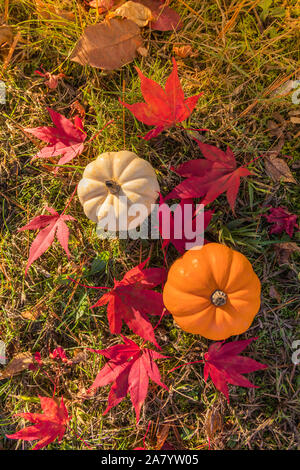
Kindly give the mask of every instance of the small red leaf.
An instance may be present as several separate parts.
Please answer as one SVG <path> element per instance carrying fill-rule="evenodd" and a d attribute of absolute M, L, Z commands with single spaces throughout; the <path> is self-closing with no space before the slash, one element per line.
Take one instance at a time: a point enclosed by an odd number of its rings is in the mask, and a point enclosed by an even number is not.
<path fill-rule="evenodd" d="M 219 342 L 213 343 L 205 354 L 204 376 L 205 382 L 210 376 L 214 384 L 219 391 L 224 394 L 229 402 L 229 393 L 227 383 L 250 388 L 258 388 L 242 375 L 243 374 L 252 372 L 259 370 L 265 369 L 269 366 L 260 363 L 250 358 L 239 356 L 239 353 L 243 351 L 252 341 L 258 338 L 251 338 L 251 339 L 232 342 L 224 344 L 223 342 Z"/>
<path fill-rule="evenodd" d="M 205 243 L 204 236 L 204 232 L 209 224 L 213 215 L 213 211 L 205 211 L 204 214 L 199 212 L 197 215 L 195 212 L 195 207 L 192 199 L 182 199 L 175 209 L 174 213 L 170 213 L 170 208 L 160 196 L 159 215 L 159 230 L 163 240 L 163 248 L 167 247 L 171 242 L 180 254 L 183 254 L 187 249 L 191 248 L 192 244 L 200 246 Z M 203 231 L 198 231 L 197 228 L 202 226 L 201 219 L 203 216 Z M 166 226 L 169 230 L 164 230 Z"/>
<path fill-rule="evenodd" d="M 268 215 L 264 215 L 269 223 L 272 223 L 273 225 L 269 231 L 270 234 L 282 233 L 284 230 L 292 239 L 294 230 L 300 230 L 300 228 L 297 223 L 298 216 L 291 213 L 284 207 L 276 207 L 278 208 L 269 207 L 270 212 Z"/>
<path fill-rule="evenodd" d="M 162 383 L 159 371 L 157 366 L 153 361 L 157 359 L 162 359 L 167 357 L 146 348 L 141 348 L 135 343 L 127 338 L 123 337 L 125 344 L 120 344 L 109 348 L 105 350 L 93 350 L 97 353 L 109 358 L 107 363 L 98 374 L 95 380 L 88 391 L 113 383 L 108 398 L 108 405 L 103 414 L 105 414 L 113 407 L 122 401 L 126 396 L 129 393 L 133 405 L 135 409 L 137 422 L 139 421 L 140 411 L 148 392 L 149 378 L 153 381 L 167 390 L 166 385 Z"/>
<path fill-rule="evenodd" d="M 126 323 L 132 331 L 148 341 L 150 341 L 158 347 L 155 337 L 153 328 L 148 318 L 148 315 L 161 315 L 163 311 L 164 307 L 161 293 L 149 290 L 164 282 L 166 275 L 164 268 L 153 268 L 143 269 L 147 261 L 135 267 L 126 273 L 121 281 L 115 281 L 114 286 L 110 291 L 102 296 L 91 308 L 93 308 L 104 305 L 108 302 L 107 314 L 111 333 L 117 334 L 121 333 L 122 321 Z"/>
<path fill-rule="evenodd" d="M 83 129 L 83 124 L 81 119 L 77 115 L 73 123 L 62 115 L 49 108 L 47 108 L 54 125 L 54 127 L 25 128 L 24 131 L 30 133 L 39 139 L 50 144 L 49 146 L 45 147 L 37 153 L 33 159 L 42 158 L 44 159 L 62 155 L 58 163 L 60 166 L 69 162 L 78 155 L 80 155 L 84 148 L 84 142 L 86 138 L 86 134 Z"/>
<path fill-rule="evenodd" d="M 250 171 L 244 167 L 237 168 L 235 157 L 229 146 L 225 152 L 212 145 L 204 144 L 200 141 L 196 140 L 206 160 L 193 160 L 185 163 L 175 170 L 180 175 L 187 178 L 177 186 L 166 196 L 165 200 L 176 198 L 184 199 L 198 197 L 203 197 L 201 203 L 205 205 L 211 203 L 222 193 L 226 192 L 228 203 L 234 213 L 235 203 L 240 184 L 240 178 L 251 175 Z"/>
<path fill-rule="evenodd" d="M 40 231 L 30 247 L 29 257 L 25 271 L 25 275 L 26 275 L 31 264 L 37 259 L 50 247 L 54 240 L 55 234 L 69 259 L 70 255 L 68 248 L 69 230 L 65 222 L 66 221 L 77 220 L 69 215 L 59 214 L 52 208 L 47 207 L 46 210 L 52 214 L 51 216 L 44 215 L 35 217 L 35 218 L 23 227 L 18 229 L 18 231 L 43 229 Z"/>
<path fill-rule="evenodd" d="M 44 413 L 43 414 L 31 413 L 19 413 L 15 416 L 20 416 L 34 424 L 34 425 L 23 429 L 13 434 L 5 436 L 11 439 L 18 439 L 28 441 L 38 440 L 38 443 L 34 446 L 33 450 L 37 450 L 47 446 L 57 438 L 60 443 L 65 433 L 68 422 L 70 419 L 62 397 L 59 404 L 55 399 L 40 396 L 41 407 Z"/>
<path fill-rule="evenodd" d="M 165 91 L 159 84 L 143 75 L 139 68 L 135 67 L 138 73 L 141 81 L 141 89 L 145 102 L 130 105 L 119 100 L 121 104 L 130 110 L 136 118 L 145 124 L 156 126 L 143 138 L 148 140 L 156 136 L 165 129 L 172 127 L 188 118 L 197 104 L 198 100 L 202 93 L 187 99 L 184 98 L 184 94 L 179 81 L 177 70 L 177 63 L 173 57 L 173 69 L 167 80 Z"/>

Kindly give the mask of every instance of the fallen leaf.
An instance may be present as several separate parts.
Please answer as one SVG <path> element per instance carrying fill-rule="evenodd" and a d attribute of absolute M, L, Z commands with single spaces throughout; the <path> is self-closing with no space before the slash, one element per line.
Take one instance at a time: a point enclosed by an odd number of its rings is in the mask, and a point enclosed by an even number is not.
<path fill-rule="evenodd" d="M 189 45 L 184 45 L 184 46 L 177 47 L 179 46 L 173 46 L 173 52 L 178 56 L 182 58 L 193 57 L 197 57 L 198 55 L 198 53 L 193 51 L 192 47 Z"/>
<path fill-rule="evenodd" d="M 296 124 L 300 124 L 300 117 L 295 116 L 291 116 L 291 117 L 290 119 L 292 123 Z"/>
<path fill-rule="evenodd" d="M 281 301 L 281 297 L 276 288 L 272 285 L 269 290 L 269 294 L 271 298 L 276 299 L 279 304 Z"/>
<path fill-rule="evenodd" d="M 72 363 L 75 364 L 82 363 L 80 362 L 85 362 L 87 359 L 87 355 L 86 351 L 79 350 L 75 350 L 74 353 L 74 355 L 72 359 Z"/>
<path fill-rule="evenodd" d="M 204 239 L 204 232 L 208 226 L 214 212 L 209 210 L 202 212 L 195 214 L 195 207 L 193 199 L 182 199 L 171 214 L 169 207 L 160 196 L 159 209 L 159 231 L 163 240 L 162 248 L 166 248 L 171 242 L 180 254 L 183 254 L 187 249 L 188 244 L 190 249 L 192 244 L 200 246 L 206 242 Z M 197 227 L 201 225 L 201 220 L 203 216 L 203 232 L 197 232 Z M 187 232 L 188 228 L 190 231 L 190 235 L 195 235 L 193 238 L 187 239 Z M 165 229 L 166 225 L 169 233 L 165 234 Z"/>
<path fill-rule="evenodd" d="M 168 390 L 167 386 L 161 382 L 161 376 L 158 368 L 154 360 L 167 358 L 156 351 L 145 348 L 141 348 L 134 342 L 126 337 L 122 336 L 123 340 L 125 344 L 119 344 L 104 350 L 98 350 L 88 349 L 91 351 L 105 356 L 109 360 L 105 366 L 101 369 L 90 388 L 88 393 L 98 388 L 112 383 L 108 399 L 108 405 L 103 414 L 104 415 L 113 407 L 117 405 L 129 394 L 136 413 L 136 420 L 138 423 L 140 416 L 140 411 L 148 393 L 149 379 Z"/>
<path fill-rule="evenodd" d="M 70 59 L 82 65 L 86 65 L 107 70 L 113 70 L 118 69 L 126 64 L 130 63 L 137 55 L 137 49 L 143 45 L 143 41 L 140 32 L 140 28 L 132 21 L 125 19 L 122 20 L 113 18 L 111 21 L 88 26 L 77 43 L 71 55 Z"/>
<path fill-rule="evenodd" d="M 292 239 L 294 230 L 300 230 L 300 228 L 297 223 L 298 216 L 289 212 L 285 207 L 280 207 L 275 208 L 271 207 L 269 209 L 270 213 L 264 216 L 270 224 L 274 224 L 269 231 L 269 234 L 275 234 L 282 233 L 284 230 Z"/>
<path fill-rule="evenodd" d="M 7 25 L 1 25 L 0 28 L 0 47 L 7 46 L 11 46 L 11 45 L 13 42 L 13 31 L 11 27 Z"/>
<path fill-rule="evenodd" d="M 140 3 L 135 2 L 131 1 L 128 1 L 120 7 L 108 14 L 108 19 L 116 16 L 120 16 L 127 19 L 132 21 L 138 25 L 139 27 L 143 27 L 147 25 L 153 18 L 151 10 L 145 6 Z"/>
<path fill-rule="evenodd" d="M 68 358 L 65 351 L 61 346 L 57 347 L 49 354 L 49 358 L 53 360 L 59 360 L 64 363 L 70 365 L 74 362 Z"/>
<path fill-rule="evenodd" d="M 45 209 L 52 215 L 40 215 L 31 220 L 28 224 L 18 229 L 18 231 L 31 230 L 37 230 L 41 229 L 30 247 L 29 256 L 25 272 L 25 276 L 31 264 L 37 259 L 50 247 L 54 240 L 55 234 L 66 254 L 69 259 L 70 255 L 68 247 L 69 231 L 68 227 L 65 222 L 66 221 L 76 220 L 71 215 L 60 214 L 50 207 L 46 207 Z"/>
<path fill-rule="evenodd" d="M 260 363 L 250 358 L 241 356 L 238 354 L 245 349 L 252 341 L 258 338 L 250 338 L 252 339 L 231 342 L 227 343 L 219 342 L 215 342 L 209 347 L 208 351 L 204 356 L 205 360 L 204 369 L 204 379 L 206 382 L 209 376 L 218 390 L 227 398 L 229 404 L 229 397 L 228 384 L 251 388 L 258 388 L 242 375 L 243 374 L 253 372 L 259 370 L 265 369 L 269 366 Z"/>
<path fill-rule="evenodd" d="M 146 260 L 126 273 L 121 281 L 114 281 L 114 287 L 104 294 L 92 308 L 102 306 L 108 303 L 107 314 L 111 333 L 118 334 L 121 332 L 122 322 L 123 320 L 133 332 L 146 340 L 151 342 L 159 347 L 156 341 L 153 328 L 148 318 L 148 315 L 161 315 L 163 311 L 164 307 L 161 293 L 150 290 L 161 284 L 166 279 L 166 271 L 162 268 L 144 268 L 148 260 Z"/>
<path fill-rule="evenodd" d="M 164 449 L 164 446 L 168 437 L 170 428 L 170 424 L 162 424 L 159 429 L 157 433 L 157 439 L 156 443 L 155 450 L 159 450 Z"/>
<path fill-rule="evenodd" d="M 174 10 L 165 4 L 162 4 L 160 0 L 138 0 L 141 4 L 147 7 L 151 10 L 154 20 L 150 23 L 151 29 L 161 31 L 176 31 L 182 28 L 183 26 L 181 19 L 178 13 Z"/>
<path fill-rule="evenodd" d="M 33 359 L 32 354 L 29 352 L 22 352 L 24 353 L 19 353 L 12 358 L 12 359 L 0 374 L 0 380 L 7 378 L 9 378 L 23 371 L 28 369 L 29 365 L 32 363 Z"/>
<path fill-rule="evenodd" d="M 41 308 L 32 308 L 32 309 L 21 312 L 21 314 L 22 318 L 33 321 L 37 319 L 40 316 L 41 312 Z"/>
<path fill-rule="evenodd" d="M 297 183 L 291 172 L 286 162 L 282 159 L 275 156 L 267 156 L 264 161 L 265 163 L 265 169 L 267 174 L 276 182 L 281 181 L 291 183 Z"/>
<path fill-rule="evenodd" d="M 289 113 L 290 121 L 294 124 L 300 124 L 300 110 L 295 110 L 297 109 L 290 111 Z"/>
<path fill-rule="evenodd" d="M 50 89 L 56 89 L 58 85 L 59 80 L 67 76 L 64 76 L 66 75 L 62 73 L 56 74 L 52 74 L 49 72 L 48 72 L 42 68 L 43 72 L 36 70 L 34 73 L 41 76 L 45 78 L 45 85 Z"/>
<path fill-rule="evenodd" d="M 79 116 L 75 116 L 74 120 L 74 124 L 64 116 L 47 107 L 47 109 L 54 124 L 54 127 L 24 128 L 24 131 L 29 133 L 51 145 L 45 147 L 36 154 L 32 159 L 33 160 L 40 158 L 45 159 L 63 155 L 58 162 L 58 165 L 62 165 L 68 163 L 77 156 L 81 154 L 84 148 L 84 142 L 86 138 L 86 134 L 84 131 L 82 121 Z M 58 167 L 54 170 L 57 171 Z"/>
<path fill-rule="evenodd" d="M 85 117 L 86 113 L 84 106 L 77 100 L 75 100 L 71 105 L 70 107 L 72 115 L 75 114 L 76 114 L 82 119 L 86 118 Z"/>
<path fill-rule="evenodd" d="M 195 139 L 205 159 L 190 160 L 173 170 L 181 176 L 187 178 L 172 190 L 165 198 L 165 200 L 176 198 L 185 199 L 200 197 L 204 197 L 201 202 L 204 205 L 211 203 L 220 195 L 225 192 L 227 197 L 228 203 L 234 213 L 235 204 L 240 184 L 240 179 L 251 174 L 247 168 L 243 166 L 237 167 L 237 162 L 232 151 L 228 146 L 225 152 L 218 148 Z"/>
<path fill-rule="evenodd" d="M 279 265 L 291 264 L 290 263 L 290 258 L 293 253 L 300 253 L 300 248 L 296 243 L 292 242 L 282 242 L 284 243 L 279 243 L 274 245 L 276 251 L 278 256 L 278 261 Z"/>
<path fill-rule="evenodd" d="M 277 122 L 273 120 L 269 120 L 267 123 L 267 128 L 271 135 L 278 138 L 282 138 L 284 135 L 284 129 L 286 125 L 286 123 L 283 117 L 279 113 L 275 113 L 273 116 L 277 119 Z"/>
<path fill-rule="evenodd" d="M 212 439 L 216 433 L 216 432 L 221 431 L 222 431 L 223 427 L 223 420 L 221 415 L 217 409 L 211 408 L 213 409 L 209 409 L 206 415 L 205 424 L 205 430 L 209 439 Z"/>
<path fill-rule="evenodd" d="M 7 438 L 28 441 L 38 440 L 38 443 L 33 448 L 34 451 L 45 447 L 56 439 L 60 442 L 65 434 L 67 425 L 70 419 L 62 397 L 60 403 L 55 399 L 39 396 L 40 401 L 43 412 L 42 414 L 34 413 L 19 413 L 14 416 L 19 416 L 33 423 L 33 426 L 30 426 L 10 435 L 6 435 Z"/>
<path fill-rule="evenodd" d="M 144 76 L 140 69 L 136 67 L 138 73 L 141 81 L 141 89 L 145 102 L 130 104 L 123 102 L 119 99 L 120 103 L 132 112 L 135 117 L 146 125 L 156 127 L 145 135 L 143 139 L 148 140 L 160 134 L 163 130 L 171 127 L 187 119 L 194 109 L 202 93 L 185 99 L 184 94 L 178 76 L 176 59 L 172 58 L 173 64 L 173 69 L 166 82 L 165 90 L 156 82 Z"/>
<path fill-rule="evenodd" d="M 147 49 L 143 47 L 139 47 L 137 50 L 138 53 L 143 57 L 147 57 L 148 55 L 148 49 Z"/>
<path fill-rule="evenodd" d="M 100 14 L 108 10 L 113 7 L 114 3 L 115 3 L 114 0 L 93 0 L 89 2 L 89 6 L 92 8 L 98 8 L 98 11 Z"/>
<path fill-rule="evenodd" d="M 34 371 L 38 370 L 39 368 L 43 366 L 43 360 L 42 360 L 40 352 L 36 352 L 33 357 L 33 361 L 29 366 L 29 370 Z"/>
<path fill-rule="evenodd" d="M 281 151 L 284 145 L 285 141 L 285 133 L 287 122 L 281 114 L 277 112 L 275 112 L 272 117 L 276 120 L 269 120 L 267 124 L 268 131 L 269 131 L 272 136 L 276 137 L 277 141 L 276 145 L 272 147 L 272 157 L 276 157 Z"/>

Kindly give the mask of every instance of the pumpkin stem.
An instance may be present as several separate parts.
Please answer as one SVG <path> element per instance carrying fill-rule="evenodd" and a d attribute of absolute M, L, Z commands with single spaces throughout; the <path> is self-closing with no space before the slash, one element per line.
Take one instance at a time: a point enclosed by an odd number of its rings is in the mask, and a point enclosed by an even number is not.
<path fill-rule="evenodd" d="M 114 195 L 119 193 L 121 188 L 121 187 L 116 181 L 112 180 L 107 180 L 106 179 L 105 184 L 110 193 Z"/>
<path fill-rule="evenodd" d="M 227 294 L 220 290 L 215 290 L 211 296 L 211 302 L 216 306 L 223 306 L 227 301 Z"/>

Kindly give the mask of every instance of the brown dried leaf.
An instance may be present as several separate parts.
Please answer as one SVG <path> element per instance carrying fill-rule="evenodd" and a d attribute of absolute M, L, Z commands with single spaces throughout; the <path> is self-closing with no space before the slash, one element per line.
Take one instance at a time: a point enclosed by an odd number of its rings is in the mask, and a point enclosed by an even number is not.
<path fill-rule="evenodd" d="M 210 439 L 212 439 L 217 431 L 222 431 L 223 427 L 223 420 L 221 415 L 218 410 L 210 409 L 207 413 L 205 423 L 205 429 L 207 434 Z"/>
<path fill-rule="evenodd" d="M 164 445 L 169 433 L 170 428 L 170 424 L 162 424 L 159 429 L 157 433 L 157 439 L 156 446 L 156 450 L 161 450 Z"/>
<path fill-rule="evenodd" d="M 267 127 L 270 132 L 271 135 L 276 137 L 280 138 L 284 136 L 283 129 L 282 125 L 284 124 L 281 122 L 281 126 L 276 122 L 272 120 L 269 120 L 267 124 Z"/>
<path fill-rule="evenodd" d="M 299 116 L 300 114 L 300 109 L 294 109 L 288 112 L 289 116 Z"/>
<path fill-rule="evenodd" d="M 40 316 L 41 312 L 41 310 L 36 308 L 36 309 L 27 310 L 23 312 L 21 312 L 21 316 L 25 319 L 34 321 L 35 320 Z"/>
<path fill-rule="evenodd" d="M 84 106 L 77 100 L 75 100 L 71 105 L 71 115 L 76 114 L 82 119 L 86 118 L 85 117 L 86 112 Z"/>
<path fill-rule="evenodd" d="M 85 362 L 86 361 L 88 356 L 86 351 L 79 350 L 75 350 L 74 355 L 72 361 L 73 364 L 77 364 L 81 362 Z"/>
<path fill-rule="evenodd" d="M 137 50 L 138 53 L 144 57 L 147 57 L 148 55 L 148 51 L 147 49 L 143 47 L 139 47 Z"/>
<path fill-rule="evenodd" d="M 198 53 L 193 51 L 192 47 L 189 45 L 183 45 L 185 46 L 176 47 L 178 46 L 173 46 L 173 52 L 178 56 L 182 58 L 191 57 L 197 57 L 198 55 Z"/>
<path fill-rule="evenodd" d="M 57 75 L 49 73 L 48 79 L 45 81 L 45 85 L 48 86 L 49 89 L 53 89 L 52 90 L 57 88 L 59 80 L 64 78 L 65 76 L 66 78 L 65 74 L 61 73 L 57 74 Z"/>
<path fill-rule="evenodd" d="M 107 70 L 113 70 L 118 69 L 126 64 L 130 63 L 137 55 L 137 49 L 142 46 L 143 42 L 140 33 L 139 27 L 132 21 L 125 19 L 114 19 L 108 22 L 104 22 L 94 25 L 88 26 L 74 48 L 70 58 L 74 61 L 82 65 L 86 65 Z"/>
<path fill-rule="evenodd" d="M 270 297 L 276 299 L 278 302 L 279 304 L 281 301 L 281 297 L 280 295 L 274 286 L 272 285 L 269 290 L 269 293 Z"/>
<path fill-rule="evenodd" d="M 14 357 L 0 374 L 0 380 L 11 377 L 27 369 L 28 369 L 29 365 L 33 362 L 33 358 L 30 352 L 22 352 L 24 353 L 19 353 Z"/>
<path fill-rule="evenodd" d="M 300 110 L 291 110 L 293 111 L 289 112 L 290 120 L 293 124 L 300 124 Z"/>
<path fill-rule="evenodd" d="M 292 242 L 282 242 L 284 243 L 279 243 L 274 245 L 278 256 L 278 261 L 279 265 L 288 264 L 289 264 L 290 260 L 290 256 L 295 252 L 300 253 L 300 248 L 296 243 Z"/>
<path fill-rule="evenodd" d="M 11 46 L 11 45 L 13 41 L 13 31 L 11 27 L 7 25 L 1 25 L 0 28 L 0 47 L 6 46 Z"/>
<path fill-rule="evenodd" d="M 272 117 L 276 120 L 269 120 L 267 124 L 268 131 L 269 131 L 271 135 L 277 138 L 277 142 L 276 144 L 272 149 L 272 156 L 274 157 L 278 155 L 283 147 L 285 142 L 285 132 L 287 124 L 287 122 L 280 113 L 276 112 L 275 112 Z"/>
<path fill-rule="evenodd" d="M 137 24 L 138 26 L 143 27 L 147 25 L 153 18 L 151 10 L 147 7 L 139 3 L 131 1 L 127 1 L 126 3 L 109 14 L 109 17 L 120 16 L 123 18 L 127 18 Z"/>
<path fill-rule="evenodd" d="M 296 181 L 291 172 L 287 164 L 283 159 L 272 156 L 270 156 L 265 158 L 265 168 L 266 172 L 275 182 L 282 181 L 296 184 Z"/>
<path fill-rule="evenodd" d="M 114 0 L 93 0 L 89 2 L 89 6 L 92 8 L 98 8 L 99 13 L 102 13 L 108 10 L 113 7 L 114 3 Z"/>
<path fill-rule="evenodd" d="M 172 443 L 167 440 L 169 433 L 169 432 L 171 425 L 167 423 L 165 423 L 160 426 L 158 433 L 157 431 L 157 439 L 156 443 L 153 447 L 153 450 L 175 450 L 184 449 L 184 447 L 181 439 L 181 445 L 179 448 L 174 446 Z M 176 428 L 173 428 L 176 437 L 177 432 Z"/>

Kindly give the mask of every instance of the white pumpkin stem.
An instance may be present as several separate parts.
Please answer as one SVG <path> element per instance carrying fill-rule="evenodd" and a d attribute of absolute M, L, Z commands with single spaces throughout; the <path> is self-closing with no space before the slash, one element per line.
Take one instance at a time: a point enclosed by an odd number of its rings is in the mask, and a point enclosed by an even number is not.
<path fill-rule="evenodd" d="M 105 184 L 108 190 L 111 194 L 115 195 L 119 193 L 121 188 L 120 184 L 113 180 L 107 180 L 106 179 Z"/>

